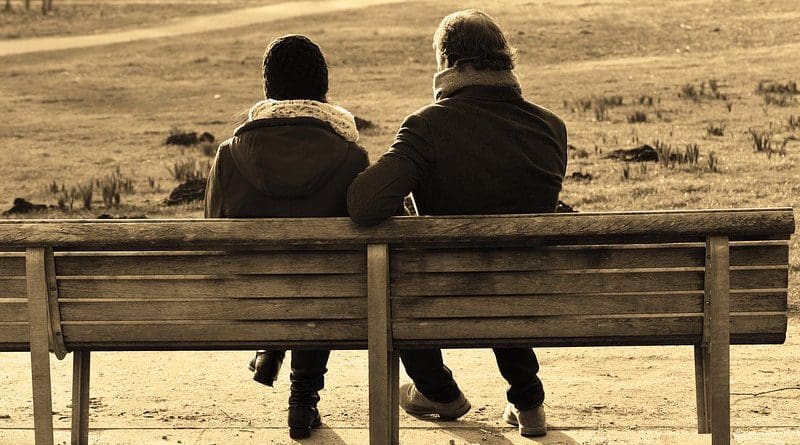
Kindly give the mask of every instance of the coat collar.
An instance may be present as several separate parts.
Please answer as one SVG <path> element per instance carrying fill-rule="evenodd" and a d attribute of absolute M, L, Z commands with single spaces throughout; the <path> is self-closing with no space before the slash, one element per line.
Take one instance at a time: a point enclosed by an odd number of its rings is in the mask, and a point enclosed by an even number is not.
<path fill-rule="evenodd" d="M 280 101 L 268 99 L 257 103 L 248 112 L 248 123 L 236 130 L 236 134 L 251 122 L 270 121 L 278 125 L 290 123 L 294 120 L 307 123 L 311 119 L 318 120 L 331 128 L 340 136 L 350 142 L 357 142 L 359 138 L 359 133 L 356 126 L 354 116 L 344 108 L 326 103 L 310 100 L 286 100 Z"/>
<path fill-rule="evenodd" d="M 461 90 L 471 87 L 493 87 L 494 90 L 512 90 L 516 92 L 517 96 L 521 96 L 521 87 L 515 74 L 510 70 L 496 71 L 498 70 L 477 70 L 468 65 L 458 65 L 435 74 L 433 81 L 434 100 L 438 101 L 446 98 L 451 97 Z"/>

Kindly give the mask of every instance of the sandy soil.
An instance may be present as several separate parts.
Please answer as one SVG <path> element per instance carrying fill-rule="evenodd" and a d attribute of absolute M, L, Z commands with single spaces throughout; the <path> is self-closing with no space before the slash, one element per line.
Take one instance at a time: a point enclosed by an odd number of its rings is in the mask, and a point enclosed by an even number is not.
<path fill-rule="evenodd" d="M 552 434 L 540 441 L 522 440 L 498 418 L 505 403 L 503 382 L 489 350 L 447 350 L 446 359 L 474 408 L 460 422 L 425 422 L 401 414 L 401 427 L 410 444 L 515 444 L 519 443 L 568 444 L 667 443 L 665 437 L 680 437 L 681 442 L 695 439 L 695 404 L 692 350 L 688 347 L 551 348 L 538 350 L 547 395 L 546 406 Z M 275 390 L 253 383 L 246 368 L 250 352 L 139 352 L 135 353 L 95 353 L 92 358 L 91 427 L 98 429 L 95 444 L 148 443 L 218 444 L 237 443 L 290 443 L 284 427 L 289 375 L 283 373 Z M 800 387 L 796 370 L 800 364 L 800 319 L 791 319 L 787 344 L 770 346 L 737 346 L 732 348 L 732 390 L 734 394 L 756 393 L 784 387 L 796 388 L 758 396 L 732 395 L 732 424 L 739 444 L 800 444 Z M 310 444 L 365 444 L 367 417 L 367 365 L 364 351 L 335 351 L 320 406 L 327 431 Z M 29 433 L 11 430 L 32 427 L 29 363 L 27 353 L 1 353 L 0 384 L 4 390 L 0 400 L 0 444 L 7 445 Z M 71 359 L 53 363 L 54 419 L 57 428 L 69 428 Z M 409 381 L 403 373 L 401 382 Z"/>

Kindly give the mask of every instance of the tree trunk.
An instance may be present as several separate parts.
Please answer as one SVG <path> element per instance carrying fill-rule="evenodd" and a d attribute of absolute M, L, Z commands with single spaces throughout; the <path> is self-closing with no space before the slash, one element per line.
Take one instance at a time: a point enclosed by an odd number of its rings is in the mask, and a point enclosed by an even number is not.
<path fill-rule="evenodd" d="M 26 10 L 30 10 L 30 0 L 25 0 L 25 8 Z"/>
<path fill-rule="evenodd" d="M 11 0 L 6 0 L 4 10 L 6 11 L 10 11 L 11 9 Z"/>

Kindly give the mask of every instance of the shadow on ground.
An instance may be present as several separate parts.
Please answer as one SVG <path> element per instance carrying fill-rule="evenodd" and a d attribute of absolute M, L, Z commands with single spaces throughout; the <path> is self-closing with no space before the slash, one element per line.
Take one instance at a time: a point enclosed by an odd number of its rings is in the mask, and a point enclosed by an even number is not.
<path fill-rule="evenodd" d="M 487 436 L 491 436 L 491 443 L 494 445 L 515 445 L 520 441 L 513 441 L 503 436 L 511 430 L 511 428 L 504 428 L 490 427 L 483 423 L 472 421 L 461 420 L 457 422 L 422 419 L 420 420 L 428 420 L 431 424 L 468 443 L 487 443 Z M 531 444 L 550 445 L 578 445 L 580 443 L 562 432 L 555 430 L 549 430 L 545 437 L 526 438 Z"/>

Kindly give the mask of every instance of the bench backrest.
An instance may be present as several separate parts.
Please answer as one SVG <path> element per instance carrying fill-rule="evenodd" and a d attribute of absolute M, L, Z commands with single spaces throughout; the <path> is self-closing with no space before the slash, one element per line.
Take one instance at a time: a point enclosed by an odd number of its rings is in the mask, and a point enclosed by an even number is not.
<path fill-rule="evenodd" d="M 392 281 L 391 289 L 393 336 L 398 344 L 419 345 L 448 343 L 465 346 L 488 346 L 502 342 L 508 344 L 576 346 L 613 344 L 621 345 L 696 344 L 701 337 L 703 328 L 706 245 L 701 243 L 631 244 L 614 243 L 538 247 L 493 247 L 423 250 L 397 249 L 391 257 Z M 730 281 L 731 339 L 733 343 L 782 343 L 785 334 L 788 275 L 788 246 L 785 241 L 735 242 L 730 251 Z"/>
<path fill-rule="evenodd" d="M 50 288 L 52 329 L 59 332 L 67 349 L 248 349 L 262 346 L 360 348 L 367 346 L 368 245 L 388 245 L 388 268 L 372 274 L 387 274 L 391 336 L 398 347 L 519 345 L 698 344 L 702 336 L 707 259 L 706 237 L 723 236 L 730 239 L 731 337 L 732 343 L 779 343 L 785 338 L 788 277 L 788 239 L 795 230 L 791 208 L 736 211 L 710 211 L 422 218 L 396 218 L 375 228 L 357 228 L 345 219 L 74 221 L 8 221 L 0 223 L 0 247 L 10 251 L 0 253 L 0 350 L 25 350 L 28 342 L 25 247 L 28 251 L 28 282 L 33 272 Z"/>

